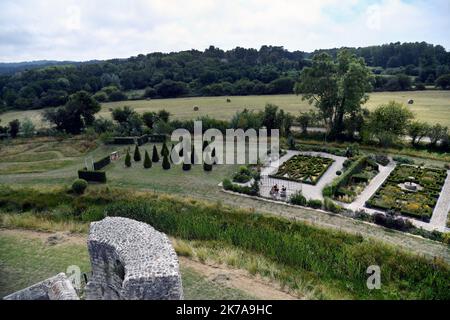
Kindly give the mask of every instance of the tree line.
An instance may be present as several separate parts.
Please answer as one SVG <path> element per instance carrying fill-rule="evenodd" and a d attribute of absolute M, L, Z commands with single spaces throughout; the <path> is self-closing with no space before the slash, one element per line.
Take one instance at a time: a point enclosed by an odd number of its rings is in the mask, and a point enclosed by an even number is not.
<path fill-rule="evenodd" d="M 0 76 L 0 111 L 9 108 L 26 110 L 62 106 L 69 100 L 70 95 L 82 90 L 95 95 L 95 99 L 100 102 L 126 100 L 130 98 L 164 98 L 184 96 L 212 96 L 225 95 L 276 94 L 291 93 L 303 69 L 312 65 L 314 57 L 324 52 L 336 59 L 339 49 L 324 50 L 311 53 L 297 51 L 291 52 L 279 46 L 263 46 L 258 50 L 238 47 L 227 51 L 212 46 L 203 51 L 193 50 L 169 53 L 152 53 L 124 59 L 117 59 L 47 66 Z M 362 48 L 348 48 L 349 52 L 364 59 L 371 72 L 374 76 L 371 80 L 372 90 L 394 90 L 424 89 L 426 85 L 437 85 L 444 89 L 450 88 L 450 53 L 440 46 L 423 43 L 398 43 Z M 143 90 L 143 94 L 127 95 L 131 90 Z"/>

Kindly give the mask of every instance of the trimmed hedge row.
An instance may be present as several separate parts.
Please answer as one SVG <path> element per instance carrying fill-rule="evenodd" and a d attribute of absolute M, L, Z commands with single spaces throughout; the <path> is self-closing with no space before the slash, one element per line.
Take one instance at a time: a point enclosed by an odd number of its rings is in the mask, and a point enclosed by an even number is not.
<path fill-rule="evenodd" d="M 107 179 L 106 178 L 106 172 L 104 171 L 98 171 L 84 170 L 80 170 L 79 169 L 78 174 L 79 179 L 82 179 L 88 181 L 95 182 L 106 183 Z"/>
<path fill-rule="evenodd" d="M 124 144 L 136 144 L 135 137 L 113 137 L 113 144 L 123 145 Z"/>
<path fill-rule="evenodd" d="M 109 155 L 105 157 L 96 162 L 94 162 L 93 166 L 95 171 L 97 171 L 103 168 L 109 164 L 111 163 L 111 159 Z"/>
<path fill-rule="evenodd" d="M 148 134 L 137 137 L 113 137 L 112 140 L 112 144 L 124 145 L 129 144 L 137 144 L 140 146 L 146 143 L 151 142 L 164 142 L 166 139 L 166 135 L 161 134 L 157 134 L 147 135 Z"/>
<path fill-rule="evenodd" d="M 323 195 L 326 197 L 331 197 L 336 194 L 337 190 L 342 186 L 348 183 L 351 177 L 355 174 L 360 172 L 364 167 L 368 159 L 368 157 L 360 157 L 349 166 L 342 175 L 335 179 L 331 184 L 326 186 L 323 190 Z"/>

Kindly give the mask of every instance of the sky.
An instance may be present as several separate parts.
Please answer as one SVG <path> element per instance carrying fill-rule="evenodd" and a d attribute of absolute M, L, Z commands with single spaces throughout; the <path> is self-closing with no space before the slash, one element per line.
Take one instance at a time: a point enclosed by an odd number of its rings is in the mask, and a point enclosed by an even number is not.
<path fill-rule="evenodd" d="M 425 41 L 434 44 L 440 44 L 450 51 L 450 0 L 427 1 L 421 0 L 224 0 L 41 0 L 0 0 L 0 62 L 43 60 L 61 60 L 84 61 L 94 59 L 123 58 L 154 52 L 168 52 L 193 49 L 203 50 L 211 45 L 227 50 L 238 46 L 258 49 L 263 45 L 283 46 L 289 50 L 312 51 L 316 49 L 349 46 L 355 47 L 395 42 Z"/>

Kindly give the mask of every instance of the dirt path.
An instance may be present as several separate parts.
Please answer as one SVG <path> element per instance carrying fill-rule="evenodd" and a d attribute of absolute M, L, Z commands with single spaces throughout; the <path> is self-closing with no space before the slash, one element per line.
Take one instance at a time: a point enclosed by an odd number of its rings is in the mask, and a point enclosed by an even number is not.
<path fill-rule="evenodd" d="M 255 276 L 250 275 L 248 272 L 240 269 L 230 269 L 229 267 L 217 265 L 205 264 L 190 259 L 185 257 L 179 257 L 180 263 L 183 267 L 191 268 L 196 272 L 201 274 L 209 280 L 218 284 L 240 290 L 259 299 L 268 300 L 295 300 L 299 298 L 283 291 L 278 284 L 273 283 L 265 279 Z"/>
<path fill-rule="evenodd" d="M 86 235 L 80 234 L 75 234 L 67 232 L 45 232 L 29 230 L 21 229 L 6 229 L 0 228 L 0 235 L 6 235 L 17 236 L 22 238 L 33 239 L 39 239 L 48 245 L 69 244 L 86 245 Z"/>
<path fill-rule="evenodd" d="M 250 275 L 247 271 L 239 269 L 232 269 L 228 267 L 219 265 L 205 264 L 183 257 L 179 257 L 180 265 L 183 267 L 189 268 L 206 278 L 206 279 L 219 285 L 236 289 L 243 291 L 249 295 L 259 299 L 292 300 L 299 298 L 283 291 L 278 284 L 270 282 L 270 281 L 259 277 Z M 67 244 L 86 245 L 86 235 L 80 234 L 74 234 L 66 232 L 42 232 L 30 230 L 16 229 L 6 229 L 0 228 L 0 236 L 17 236 L 21 238 L 32 239 L 38 239 L 49 246 Z"/>

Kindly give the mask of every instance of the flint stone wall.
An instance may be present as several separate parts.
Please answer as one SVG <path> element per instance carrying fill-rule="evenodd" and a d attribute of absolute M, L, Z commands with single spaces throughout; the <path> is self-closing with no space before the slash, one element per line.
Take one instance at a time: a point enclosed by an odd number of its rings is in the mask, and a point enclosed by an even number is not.
<path fill-rule="evenodd" d="M 3 298 L 5 300 L 80 300 L 71 282 L 63 272 L 53 277 L 47 279 L 22 290 L 16 292 Z"/>
<path fill-rule="evenodd" d="M 182 285 L 177 256 L 167 236 L 147 224 L 126 218 L 116 217 L 107 217 L 101 221 L 92 223 L 90 229 L 88 240 L 88 247 L 90 255 L 92 268 L 92 275 L 85 289 L 86 299 L 95 300 L 140 300 L 183 299 Z"/>

